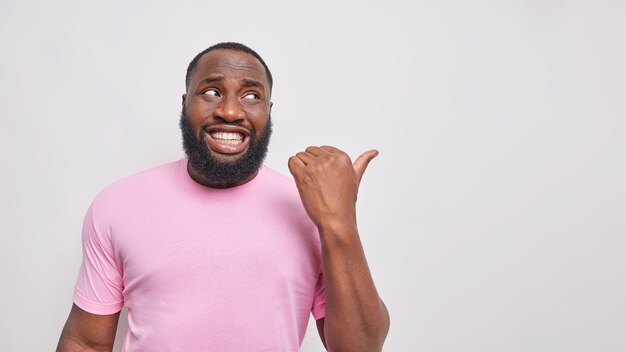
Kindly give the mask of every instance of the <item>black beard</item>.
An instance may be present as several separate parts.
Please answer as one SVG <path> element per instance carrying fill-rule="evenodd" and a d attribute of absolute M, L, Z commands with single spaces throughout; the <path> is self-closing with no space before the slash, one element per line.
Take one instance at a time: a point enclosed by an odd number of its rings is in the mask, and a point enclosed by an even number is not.
<path fill-rule="evenodd" d="M 261 135 L 257 138 L 256 131 L 253 126 L 251 129 L 249 146 L 247 151 L 235 161 L 229 162 L 220 161 L 213 156 L 206 143 L 205 138 L 205 133 L 201 133 L 198 137 L 183 106 L 180 121 L 180 126 L 182 134 L 183 148 L 188 158 L 190 165 L 204 180 L 209 185 L 214 188 L 225 188 L 235 186 L 247 181 L 259 170 L 266 155 L 272 131 L 271 115 L 268 119 L 266 126 Z M 202 132 L 208 126 L 201 126 Z"/>

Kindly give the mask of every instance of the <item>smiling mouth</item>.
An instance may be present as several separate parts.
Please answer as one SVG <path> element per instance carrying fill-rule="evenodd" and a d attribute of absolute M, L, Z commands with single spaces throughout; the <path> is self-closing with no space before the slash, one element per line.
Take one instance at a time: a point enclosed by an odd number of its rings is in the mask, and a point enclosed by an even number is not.
<path fill-rule="evenodd" d="M 212 138 L 219 143 L 231 146 L 236 146 L 243 143 L 245 137 L 243 134 L 236 132 L 230 132 L 215 131 L 208 133 Z"/>
<path fill-rule="evenodd" d="M 240 154 L 247 150 L 248 145 L 250 142 L 250 137 L 247 131 L 240 127 L 218 126 L 214 126 L 205 131 L 207 145 L 214 153 L 230 155 Z"/>

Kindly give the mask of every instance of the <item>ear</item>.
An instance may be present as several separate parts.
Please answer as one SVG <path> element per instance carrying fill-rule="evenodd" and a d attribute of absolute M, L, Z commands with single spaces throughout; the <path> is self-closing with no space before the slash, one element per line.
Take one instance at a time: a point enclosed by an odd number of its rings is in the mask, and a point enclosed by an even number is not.
<path fill-rule="evenodd" d="M 183 94 L 182 96 L 182 100 L 181 104 L 184 105 L 186 100 L 186 94 Z"/>

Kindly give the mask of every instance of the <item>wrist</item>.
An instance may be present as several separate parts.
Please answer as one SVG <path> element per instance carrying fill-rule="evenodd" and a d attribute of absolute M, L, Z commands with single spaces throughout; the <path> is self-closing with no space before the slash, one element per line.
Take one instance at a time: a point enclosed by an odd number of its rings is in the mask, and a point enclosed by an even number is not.
<path fill-rule="evenodd" d="M 353 242 L 354 239 L 358 239 L 358 231 L 356 221 L 352 219 L 346 219 L 332 218 L 316 224 L 320 237 L 323 242 L 330 241 L 333 243 L 348 243 Z"/>

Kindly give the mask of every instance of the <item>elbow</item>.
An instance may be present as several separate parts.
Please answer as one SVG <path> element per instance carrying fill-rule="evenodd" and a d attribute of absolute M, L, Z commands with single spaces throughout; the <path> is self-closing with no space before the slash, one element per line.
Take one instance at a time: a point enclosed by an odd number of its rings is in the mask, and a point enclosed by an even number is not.
<path fill-rule="evenodd" d="M 365 329 L 363 342 L 367 345 L 357 351 L 378 352 L 382 351 L 383 345 L 387 337 L 390 325 L 390 318 L 388 310 L 386 306 L 382 300 L 380 300 L 380 308 L 378 316 L 376 318 L 371 320 L 371 324 Z"/>
<path fill-rule="evenodd" d="M 352 333 L 345 331 L 341 334 L 326 334 L 326 343 L 327 351 L 332 352 L 381 352 L 389 330 L 390 324 L 390 318 L 388 310 L 381 299 L 381 308 L 379 313 L 367 320 L 363 322 L 360 329 L 352 330 Z"/>
<path fill-rule="evenodd" d="M 378 352 L 382 351 L 383 345 L 385 341 L 389 331 L 390 325 L 390 318 L 388 310 L 386 306 L 382 300 L 380 300 L 380 305 L 381 305 L 379 318 L 375 320 L 375 324 L 371 326 L 367 334 L 368 338 L 368 347 L 360 351 L 373 351 Z"/>
<path fill-rule="evenodd" d="M 113 344 L 106 344 L 90 342 L 84 339 L 75 336 L 71 336 L 63 334 L 60 339 L 55 352 L 111 352 L 113 348 Z"/>

